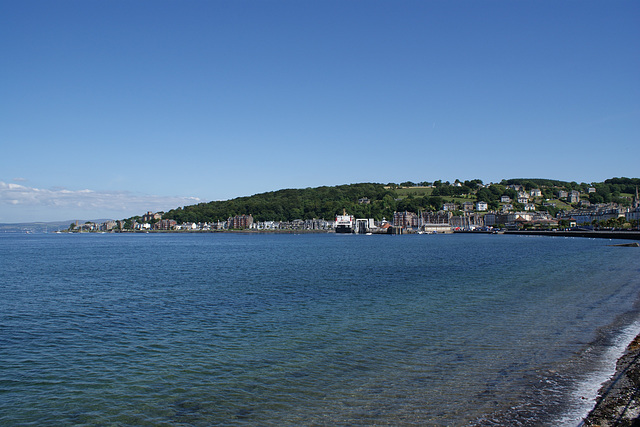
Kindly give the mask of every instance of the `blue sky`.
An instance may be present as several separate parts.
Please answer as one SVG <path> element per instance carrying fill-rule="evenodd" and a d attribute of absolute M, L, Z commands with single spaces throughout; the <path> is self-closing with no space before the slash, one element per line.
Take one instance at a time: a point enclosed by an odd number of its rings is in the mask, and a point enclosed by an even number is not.
<path fill-rule="evenodd" d="M 219 200 L 281 189 L 364 182 L 387 182 L 480 179 L 487 183 L 515 177 L 538 177 L 591 183 L 618 176 L 640 177 L 640 1 L 427 1 L 257 1 L 24 1 L 0 2 L 0 222 L 127 217 L 150 210 L 164 210 L 201 201 Z"/>

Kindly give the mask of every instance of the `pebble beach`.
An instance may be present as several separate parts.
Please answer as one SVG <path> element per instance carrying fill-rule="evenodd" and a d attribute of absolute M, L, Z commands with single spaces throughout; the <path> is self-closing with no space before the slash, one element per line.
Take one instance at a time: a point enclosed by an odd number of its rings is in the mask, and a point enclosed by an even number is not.
<path fill-rule="evenodd" d="M 638 335 L 629 345 L 621 358 L 617 361 L 615 374 L 601 387 L 596 405 L 584 420 L 582 425 L 603 427 L 616 426 L 640 426 L 640 335 Z"/>

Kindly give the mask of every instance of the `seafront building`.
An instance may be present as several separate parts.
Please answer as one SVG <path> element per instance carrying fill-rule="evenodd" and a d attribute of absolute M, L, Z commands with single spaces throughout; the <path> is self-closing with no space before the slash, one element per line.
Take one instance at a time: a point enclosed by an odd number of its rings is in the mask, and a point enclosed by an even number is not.
<path fill-rule="evenodd" d="M 578 209 L 565 212 L 563 217 L 569 217 L 574 218 L 577 224 L 591 224 L 595 221 L 599 222 L 622 217 L 629 219 L 636 219 L 634 218 L 629 218 L 628 214 L 632 212 L 632 210 L 628 208 L 623 208 L 610 204 L 604 205 L 595 205 L 585 209 Z"/>
<path fill-rule="evenodd" d="M 247 215 L 237 215 L 234 217 L 229 217 L 227 221 L 227 228 L 232 229 L 246 229 L 250 228 L 253 223 L 253 218 L 251 214 Z"/>
<path fill-rule="evenodd" d="M 172 230 L 177 224 L 178 223 L 174 220 L 170 219 L 164 219 L 166 220 L 161 220 L 156 223 L 155 223 L 153 228 L 156 230 Z"/>
<path fill-rule="evenodd" d="M 500 213 L 490 212 L 484 215 L 484 225 L 487 227 L 504 227 L 512 229 L 525 226 L 536 227 L 554 227 L 558 225 L 558 221 L 545 212 L 524 211 L 522 212 L 514 212 Z"/>
<path fill-rule="evenodd" d="M 454 230 L 473 230 L 485 227 L 484 216 L 483 214 L 473 212 L 475 213 L 465 213 L 464 215 L 452 216 L 450 219 L 449 223 L 453 231 Z"/>
<path fill-rule="evenodd" d="M 393 223 L 392 221 L 394 227 L 409 228 L 413 228 L 418 227 L 418 217 L 416 213 L 412 212 L 405 211 L 403 212 L 395 212 L 393 216 Z"/>

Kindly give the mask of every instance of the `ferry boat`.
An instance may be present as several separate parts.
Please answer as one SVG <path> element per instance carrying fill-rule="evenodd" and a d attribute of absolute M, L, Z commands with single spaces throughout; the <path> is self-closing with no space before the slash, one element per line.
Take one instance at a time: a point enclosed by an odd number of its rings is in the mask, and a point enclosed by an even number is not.
<path fill-rule="evenodd" d="M 354 233 L 354 222 L 355 224 L 354 216 L 346 214 L 346 210 L 344 210 L 342 215 L 336 216 L 334 229 L 336 233 Z"/>

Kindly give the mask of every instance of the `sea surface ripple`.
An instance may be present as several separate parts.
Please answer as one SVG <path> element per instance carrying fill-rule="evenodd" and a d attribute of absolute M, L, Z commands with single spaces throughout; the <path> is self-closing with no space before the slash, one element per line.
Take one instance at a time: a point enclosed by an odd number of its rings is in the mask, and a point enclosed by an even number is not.
<path fill-rule="evenodd" d="M 637 249 L 608 247 L 609 241 L 589 239 L 478 235 L 367 236 L 347 235 L 154 234 L 68 234 L 62 235 L 1 235 L 0 244 L 0 425 L 443 425 L 554 425 L 558 419 L 577 421 L 566 414 L 578 411 L 578 385 L 602 368 L 604 356 L 622 331 L 638 319 L 639 267 Z"/>

